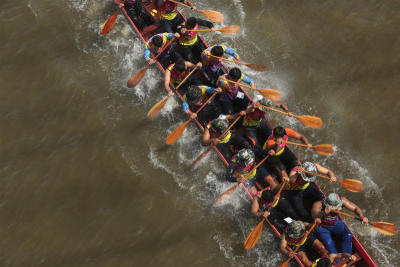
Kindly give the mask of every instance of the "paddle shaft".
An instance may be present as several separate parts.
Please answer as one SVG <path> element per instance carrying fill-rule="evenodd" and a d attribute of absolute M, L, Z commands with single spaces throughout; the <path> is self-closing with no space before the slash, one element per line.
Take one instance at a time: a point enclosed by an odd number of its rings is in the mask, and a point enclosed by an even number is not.
<path fill-rule="evenodd" d="M 308 147 L 308 145 L 297 143 L 289 141 L 286 141 L 287 144 L 295 145 L 305 147 L 309 148 Z M 311 148 L 313 148 L 312 146 Z"/>
<path fill-rule="evenodd" d="M 233 192 L 242 182 L 237 182 L 236 184 L 224 192 L 216 199 L 215 203 L 219 203 L 223 198 L 225 196 Z M 270 155 L 268 155 L 261 161 L 250 171 L 241 179 L 246 179 L 253 171 L 254 170 L 260 166 L 265 160 L 269 158 Z"/>
<path fill-rule="evenodd" d="M 214 145 L 209 147 L 206 150 L 200 154 L 192 164 L 192 168 L 194 166 L 213 148 L 217 146 Z M 241 117 L 242 116 L 238 116 L 230 126 L 219 136 L 219 138 L 223 136 L 229 132 L 229 131 L 236 123 Z"/>
<path fill-rule="evenodd" d="M 328 180 L 332 181 L 332 179 L 330 177 L 321 175 L 316 173 L 309 172 L 305 170 L 303 170 L 304 173 L 320 177 Z"/>
<path fill-rule="evenodd" d="M 155 61 L 164 51 L 165 51 L 167 47 L 169 47 L 175 39 L 176 37 L 174 36 L 171 40 L 166 43 L 162 49 L 154 58 Z"/>
<path fill-rule="evenodd" d="M 175 89 L 176 90 L 188 79 L 197 68 L 195 67 L 179 84 Z M 151 110 L 158 105 L 162 105 L 163 106 L 158 109 L 161 110 L 164 106 L 167 100 L 170 96 L 169 94 L 168 96 L 164 98 L 164 99 L 160 101 L 154 106 L 153 107 Z M 153 116 L 157 114 L 160 111 L 157 111 Z M 148 64 L 147 68 L 149 66 Z"/>
<path fill-rule="evenodd" d="M 256 169 L 266 161 L 270 156 L 271 155 L 267 155 L 264 159 L 259 162 L 251 171 L 244 176 L 244 178 L 247 178 L 252 172 L 253 171 Z"/>
<path fill-rule="evenodd" d="M 316 224 L 315 222 L 309 230 L 304 237 L 301 242 L 303 242 L 313 230 L 316 226 Z M 295 250 L 294 251 L 295 254 L 301 246 L 297 246 Z"/>
<path fill-rule="evenodd" d="M 349 214 L 339 211 L 332 209 L 331 211 L 338 214 L 348 217 L 358 220 L 362 222 L 363 220 L 360 218 L 353 215 Z"/>
<path fill-rule="evenodd" d="M 168 0 L 168 1 L 176 4 L 179 5 L 192 9 L 192 7 L 183 3 L 172 0 Z"/>
<path fill-rule="evenodd" d="M 241 82 L 237 82 L 227 79 L 225 79 L 227 82 L 240 85 L 240 86 L 244 86 L 244 87 L 252 89 L 251 86 L 244 84 L 239 83 Z"/>
<path fill-rule="evenodd" d="M 257 106 L 271 110 L 285 115 L 289 116 L 288 113 L 289 112 L 285 112 L 277 109 L 262 105 L 258 104 L 257 105 Z M 296 117 L 298 116 L 294 115 L 292 116 Z"/>
<path fill-rule="evenodd" d="M 231 62 L 242 65 L 245 65 L 246 63 L 235 60 L 232 60 L 227 58 L 215 56 L 211 54 L 209 55 L 215 58 Z"/>
<path fill-rule="evenodd" d="M 179 87 L 180 89 L 181 84 L 182 86 L 183 84 L 194 72 L 197 68 L 197 66 L 195 66 L 191 72 L 181 81 L 175 89 L 176 91 Z"/>

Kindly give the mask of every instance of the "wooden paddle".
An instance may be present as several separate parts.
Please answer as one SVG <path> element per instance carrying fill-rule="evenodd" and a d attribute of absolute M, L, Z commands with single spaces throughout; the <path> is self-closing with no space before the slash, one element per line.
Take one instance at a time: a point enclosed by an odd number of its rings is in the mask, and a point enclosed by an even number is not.
<path fill-rule="evenodd" d="M 302 242 L 304 241 L 313 230 L 316 226 L 316 224 L 315 222 L 306 234 L 302 240 Z M 292 258 L 289 257 L 285 262 L 280 265 L 280 267 L 287 267 L 289 263 Z M 297 246 L 295 250 L 292 252 L 296 253 L 301 246 Z"/>
<path fill-rule="evenodd" d="M 143 68 L 139 71 L 131 76 L 127 83 L 127 87 L 129 87 L 130 88 L 135 86 L 141 81 L 145 74 L 147 70 L 151 65 L 149 63 L 147 66 Z M 154 61 L 155 60 L 164 52 L 166 48 L 170 46 L 175 39 L 175 37 L 174 37 L 167 43 L 166 43 L 158 55 L 154 57 Z"/>
<path fill-rule="evenodd" d="M 218 23 L 222 22 L 224 18 L 223 16 L 224 15 L 219 12 L 211 10 L 195 10 L 198 12 L 202 14 L 210 20 Z M 173 0 L 169 0 L 169 2 L 171 2 L 188 8 L 192 8 L 190 6 Z"/>
<path fill-rule="evenodd" d="M 299 116 L 297 115 L 293 115 L 293 116 L 305 125 L 312 128 L 321 128 L 323 124 L 322 120 L 319 117 L 307 115 L 303 115 Z M 289 112 L 286 112 L 273 108 L 262 105 L 257 105 L 259 106 L 273 111 L 278 112 L 285 115 L 289 116 L 288 113 Z"/>
<path fill-rule="evenodd" d="M 240 30 L 240 26 L 238 25 L 230 25 L 219 29 L 215 29 L 215 31 L 218 31 L 224 34 L 235 34 L 239 32 Z M 196 30 L 188 30 L 186 31 L 201 32 L 210 32 L 213 30 L 211 29 L 198 29 Z"/>
<path fill-rule="evenodd" d="M 172 144 L 176 142 L 179 137 L 180 137 L 185 129 L 192 119 L 193 118 L 189 118 L 186 122 L 182 124 L 171 133 L 166 139 L 166 144 Z M 205 107 L 205 105 L 209 103 L 208 102 L 216 96 L 217 92 L 214 92 L 214 94 L 208 98 L 206 102 L 194 113 L 197 114 Z"/>
<path fill-rule="evenodd" d="M 327 156 L 333 153 L 334 151 L 334 147 L 330 144 L 319 144 L 321 145 L 312 146 L 311 148 L 316 152 L 319 154 L 326 156 Z M 288 144 L 300 146 L 309 148 L 308 147 L 308 146 L 304 144 L 287 141 L 285 142 Z"/>
<path fill-rule="evenodd" d="M 261 235 L 264 223 L 264 222 L 266 219 L 267 218 L 263 217 L 262 221 L 256 226 L 248 236 L 245 241 L 244 243 L 244 247 L 247 251 L 248 250 L 254 247 L 257 243 Z M 280 195 L 281 192 L 284 188 L 286 186 L 287 182 L 285 181 L 280 188 L 276 195 L 275 194 L 275 199 L 277 199 Z M 273 207 L 273 205 L 272 205 L 268 208 L 267 212 L 270 212 Z"/>
<path fill-rule="evenodd" d="M 215 145 L 212 145 L 210 146 L 195 159 L 197 160 L 193 161 L 193 162 L 191 166 L 193 167 L 206 156 L 211 149 L 215 147 Z M 234 121 L 220 136 L 221 137 L 227 134 L 229 131 L 236 123 L 242 116 L 238 116 Z"/>
<path fill-rule="evenodd" d="M 168 94 L 168 96 L 164 98 L 157 103 L 151 108 L 147 114 L 147 118 L 151 118 L 157 115 L 161 110 L 162 109 L 169 98 L 170 97 Z M 192 75 L 197 68 L 196 66 L 179 84 L 175 89 L 176 90 Z"/>
<path fill-rule="evenodd" d="M 397 233 L 398 229 L 396 225 L 386 222 L 368 222 L 368 224 L 369 224 L 375 228 L 376 230 L 385 235 L 393 236 L 394 235 Z M 352 218 L 362 222 L 362 219 L 358 217 L 332 209 L 332 213 L 333 212 Z"/>
<path fill-rule="evenodd" d="M 268 68 L 264 65 L 258 64 L 247 63 L 235 60 L 227 59 L 229 58 L 220 57 L 212 55 L 211 55 L 212 57 L 227 61 L 232 62 L 237 64 L 246 66 L 254 70 L 259 71 L 266 71 L 267 69 Z"/>
<path fill-rule="evenodd" d="M 224 198 L 229 195 L 233 192 L 234 192 L 237 187 L 242 183 L 238 182 L 236 184 L 227 190 L 223 193 L 215 200 L 215 204 L 219 204 L 223 199 Z M 242 178 L 247 178 L 253 171 L 253 170 L 257 169 L 260 165 L 264 163 L 264 161 L 268 159 L 270 155 L 268 155 L 261 161 L 250 171 Z"/>
<path fill-rule="evenodd" d="M 281 94 L 278 90 L 272 89 L 256 89 L 259 93 L 265 97 L 269 98 L 275 101 L 279 100 L 281 98 Z M 223 79 L 230 83 L 237 84 L 251 89 L 251 86 L 237 82 L 227 79 Z"/>
<path fill-rule="evenodd" d="M 335 181 L 337 182 L 343 187 L 348 190 L 352 192 L 358 192 L 362 191 L 363 187 L 363 183 L 361 181 L 354 179 L 344 179 L 343 180 L 339 180 Z M 303 170 L 304 173 L 312 175 L 326 179 L 332 181 L 330 177 L 321 175 L 319 174 L 310 172 Z"/>
<path fill-rule="evenodd" d="M 112 29 L 113 28 L 116 21 L 116 19 L 121 9 L 122 8 L 118 8 L 118 10 L 105 21 L 101 27 L 101 29 L 100 31 L 102 35 L 108 34 Z M 125 4 L 125 1 L 124 2 Z"/>

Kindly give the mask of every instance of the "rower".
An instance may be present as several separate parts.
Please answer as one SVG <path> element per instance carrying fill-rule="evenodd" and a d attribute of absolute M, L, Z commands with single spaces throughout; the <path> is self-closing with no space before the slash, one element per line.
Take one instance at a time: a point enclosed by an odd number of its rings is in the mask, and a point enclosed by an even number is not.
<path fill-rule="evenodd" d="M 253 147 L 257 147 L 261 148 L 262 142 L 258 141 L 260 140 L 264 141 L 271 135 L 272 131 L 269 121 L 265 118 L 267 109 L 257 105 L 261 105 L 269 107 L 277 107 L 281 108 L 288 113 L 289 116 L 293 116 L 291 112 L 289 112 L 288 108 L 285 104 L 275 102 L 270 99 L 257 94 L 254 99 L 254 104 L 247 106 L 246 111 L 245 109 L 246 114 L 243 120 L 242 124 L 245 136 L 252 142 Z"/>
<path fill-rule="evenodd" d="M 331 181 L 337 181 L 336 177 L 332 171 L 316 163 L 304 162 L 301 166 L 297 166 L 293 168 L 289 174 L 289 178 L 290 182 L 286 185 L 286 189 L 287 195 L 289 200 L 300 217 L 303 221 L 312 222 L 313 220 L 309 213 L 305 208 L 303 202 L 303 198 L 310 199 L 313 203 L 316 201 L 321 201 L 324 197 L 324 196 L 314 183 L 317 177 L 304 172 L 304 170 L 309 172 L 316 173 L 321 173 L 327 175 L 331 178 Z"/>
<path fill-rule="evenodd" d="M 264 144 L 263 149 L 268 151 L 272 158 L 278 158 L 285 166 L 288 174 L 292 168 L 298 165 L 298 160 L 294 153 L 285 145 L 289 137 L 294 138 L 300 140 L 309 147 L 313 147 L 309 143 L 307 138 L 303 135 L 289 128 L 285 128 L 278 126 L 273 129 L 272 133 Z"/>
<path fill-rule="evenodd" d="M 235 67 L 230 70 L 227 74 L 220 76 L 216 85 L 224 90 L 223 94 L 221 95 L 219 99 L 221 103 L 224 114 L 232 114 L 236 111 L 245 109 L 250 101 L 239 89 L 243 90 L 240 85 L 231 83 L 226 79 L 236 82 L 242 82 L 246 83 L 250 85 L 252 90 L 257 89 L 253 80 L 247 76 L 243 74 L 239 68 Z"/>
<path fill-rule="evenodd" d="M 188 61 L 184 61 L 179 59 L 176 63 L 172 64 L 166 69 L 165 73 L 164 82 L 164 86 L 169 96 L 174 95 L 170 87 L 170 83 L 171 81 L 175 87 L 188 75 L 190 70 L 194 68 L 201 68 L 201 62 L 195 65 Z M 201 85 L 201 81 L 195 77 L 194 73 L 188 78 L 182 86 L 178 89 L 181 94 L 185 94 L 189 85 L 189 84 L 196 85 Z"/>
<path fill-rule="evenodd" d="M 264 217 L 270 221 L 281 233 L 288 224 L 282 219 L 289 217 L 293 219 L 297 219 L 297 215 L 284 195 L 276 196 L 269 186 L 266 188 L 257 192 L 255 196 L 252 201 L 251 211 L 253 216 L 256 218 L 260 218 Z M 266 212 L 271 205 L 272 207 L 271 212 Z M 280 185 L 275 188 L 281 187 Z"/>
<path fill-rule="evenodd" d="M 240 61 L 240 58 L 236 51 L 231 48 L 229 48 L 224 45 L 215 45 L 204 50 L 201 55 L 201 60 L 203 65 L 202 70 L 204 77 L 209 81 L 211 86 L 216 86 L 217 81 L 218 77 L 226 73 L 222 65 L 222 59 L 216 58 L 217 57 L 222 57 L 225 53 L 232 56 L 237 60 Z"/>
<path fill-rule="evenodd" d="M 314 202 L 311 212 L 312 216 L 317 223 L 320 224 L 316 230 L 318 236 L 324 244 L 330 253 L 338 254 L 333 238 L 340 241 L 340 245 L 342 252 L 352 254 L 352 240 L 353 236 L 349 229 L 347 228 L 337 214 L 331 211 L 334 210 L 341 211 L 344 207 L 352 211 L 362 219 L 362 224 L 368 224 L 368 218 L 364 216 L 362 210 L 355 204 L 344 197 L 339 197 L 339 195 L 335 193 L 330 193 L 326 198 L 321 201 Z"/>
<path fill-rule="evenodd" d="M 274 190 L 279 184 L 263 167 L 259 167 L 254 170 L 255 164 L 255 153 L 250 149 L 243 149 L 236 153 L 233 157 L 230 162 L 226 174 L 226 179 L 231 182 L 239 182 L 248 184 L 251 188 L 250 187 L 250 191 L 254 196 L 258 190 L 261 190 L 269 186 Z"/>
<path fill-rule="evenodd" d="M 151 65 L 155 63 L 156 61 L 150 57 L 150 56 L 152 52 L 154 56 L 157 56 L 162 49 L 165 44 L 174 37 L 179 38 L 180 35 L 177 33 L 174 34 L 170 33 L 161 33 L 153 36 L 146 42 L 145 46 L 144 55 L 144 59 Z M 174 51 L 173 53 L 172 45 L 169 46 L 169 47 L 165 49 L 162 53 L 157 59 L 163 67 L 164 69 L 168 67 L 170 65 L 171 61 L 175 61 Z"/>
<path fill-rule="evenodd" d="M 205 128 L 202 139 L 202 145 L 207 146 L 211 145 L 215 145 L 226 159 L 230 159 L 232 157 L 233 153 L 245 148 L 250 148 L 250 145 L 245 138 L 238 134 L 234 131 L 229 130 L 225 135 L 221 136 L 229 126 L 231 121 L 235 120 L 240 114 L 233 115 L 221 115 L 217 118 L 209 122 Z"/>
<path fill-rule="evenodd" d="M 333 254 L 329 254 L 329 257 L 323 257 L 319 258 L 312 263 L 311 267 L 330 267 L 334 266 L 332 265 L 333 261 L 337 260 L 346 259 L 352 261 L 356 260 L 356 257 L 353 255 L 346 253 L 341 253 L 335 254 L 331 253 Z"/>
<path fill-rule="evenodd" d="M 181 35 L 178 41 L 180 50 L 179 51 L 183 58 L 193 63 L 199 62 L 201 54 L 206 48 L 204 44 L 200 39 L 196 31 L 189 31 L 192 30 L 197 30 L 201 26 L 207 27 L 214 31 L 215 29 L 213 23 L 209 21 L 193 17 L 189 17 L 186 22 L 184 22 L 178 27 L 178 31 Z"/>
<path fill-rule="evenodd" d="M 220 94 L 223 90 L 219 88 L 215 88 L 203 85 L 198 86 L 194 85 L 190 85 L 188 91 L 183 97 L 183 111 L 187 114 L 193 119 L 198 117 L 201 124 L 205 125 L 205 123 L 214 119 L 220 115 L 221 113 L 218 107 L 212 99 L 200 112 L 197 116 L 195 112 L 200 108 L 210 95 L 212 95 L 215 91 Z"/>
<path fill-rule="evenodd" d="M 125 7 L 125 9 L 128 15 L 140 32 L 145 26 L 146 26 L 150 25 L 154 23 L 154 19 L 152 17 L 143 6 L 142 0 L 129 0 L 125 1 L 119 0 L 114 0 L 114 4 L 119 5 L 119 9 Z"/>
<path fill-rule="evenodd" d="M 182 16 L 178 13 L 177 8 L 177 4 L 171 2 L 167 0 L 156 0 L 155 3 L 156 7 L 158 7 L 160 15 L 160 23 L 163 32 L 168 32 L 172 33 L 176 32 L 177 28 L 184 20 Z M 188 0 L 177 0 L 175 1 L 180 2 L 189 5 L 193 10 L 197 10 L 197 8 Z"/>
<path fill-rule="evenodd" d="M 322 256 L 322 257 L 327 256 L 327 251 L 323 244 L 318 240 L 316 236 L 313 232 L 309 234 L 305 240 L 303 240 L 306 233 L 306 228 L 311 226 L 309 223 L 300 221 L 292 221 L 285 230 L 281 237 L 280 249 L 282 253 L 292 258 L 295 256 L 294 252 L 287 249 L 288 245 L 293 251 L 299 246 L 301 247 L 297 250 L 297 254 L 301 261 L 307 266 L 312 266 L 313 263 L 311 262 L 306 253 L 306 251 L 310 251 L 312 249 Z"/>

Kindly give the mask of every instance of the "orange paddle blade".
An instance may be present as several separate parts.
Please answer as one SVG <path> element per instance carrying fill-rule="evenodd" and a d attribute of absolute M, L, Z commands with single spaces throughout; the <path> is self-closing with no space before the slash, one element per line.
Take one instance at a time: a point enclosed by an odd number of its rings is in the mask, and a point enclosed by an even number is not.
<path fill-rule="evenodd" d="M 352 192 L 358 192 L 362 191 L 363 187 L 363 183 L 361 181 L 353 179 L 344 179 L 342 180 L 338 180 L 338 181 L 343 187 Z"/>
<path fill-rule="evenodd" d="M 171 133 L 166 139 L 166 144 L 170 144 L 168 145 L 175 143 L 179 137 L 180 137 L 187 126 L 190 123 L 191 119 L 189 119 L 184 123 L 182 124 Z"/>
<path fill-rule="evenodd" d="M 250 63 L 244 63 L 242 64 L 254 70 L 259 71 L 267 71 L 267 67 L 265 65 Z"/>
<path fill-rule="evenodd" d="M 235 191 L 239 184 L 240 183 L 236 183 L 236 184 L 227 190 L 223 193 L 215 200 L 215 204 L 219 204 L 223 199 L 224 198 L 229 195 Z"/>
<path fill-rule="evenodd" d="M 238 25 L 232 25 L 219 29 L 216 30 L 218 31 L 225 34 L 235 34 L 239 32 L 240 30 L 240 26 Z"/>
<path fill-rule="evenodd" d="M 201 153 L 192 164 L 191 166 L 193 167 L 204 158 L 213 147 L 214 146 L 209 146 L 203 153 L 202 151 L 202 155 Z"/>
<path fill-rule="evenodd" d="M 114 25 L 116 21 L 117 16 L 120 10 L 120 8 L 118 8 L 118 10 L 111 16 L 105 21 L 101 27 L 101 31 L 99 32 L 104 35 L 109 33 L 114 26 Z"/>
<path fill-rule="evenodd" d="M 263 219 L 252 231 L 248 236 L 245 241 L 244 244 L 244 248 L 248 250 L 254 247 L 257 243 L 261 235 L 265 219 L 264 217 Z"/>
<path fill-rule="evenodd" d="M 322 144 L 311 147 L 317 152 L 317 153 L 322 155 L 327 156 L 333 153 L 334 151 L 334 147 L 330 144 Z"/>
<path fill-rule="evenodd" d="M 127 83 L 127 87 L 131 88 L 135 86 L 140 83 L 150 65 L 147 65 L 147 66 L 136 73 L 129 79 Z"/>
<path fill-rule="evenodd" d="M 288 267 L 289 261 L 290 263 L 291 258 L 288 259 L 279 266 L 280 267 Z"/>
<path fill-rule="evenodd" d="M 197 10 L 210 20 L 218 23 L 222 22 L 224 18 L 223 14 L 222 14 L 219 12 L 211 10 Z"/>
<path fill-rule="evenodd" d="M 256 89 L 259 93 L 265 97 L 269 98 L 275 101 L 280 100 L 281 98 L 281 94 L 278 90 L 272 89 Z"/>
<path fill-rule="evenodd" d="M 305 125 L 312 128 L 321 128 L 323 124 L 321 119 L 317 117 L 308 115 L 304 115 L 300 116 L 295 116 L 297 119 Z"/>
<path fill-rule="evenodd" d="M 384 222 L 370 222 L 369 224 L 373 226 L 376 230 L 385 235 L 387 235 L 391 236 L 396 234 L 398 230 L 396 226 L 390 223 Z"/>
<path fill-rule="evenodd" d="M 164 106 L 169 98 L 169 96 L 167 96 L 157 103 L 151 108 L 147 114 L 148 119 L 149 118 L 152 118 L 157 115 Z"/>

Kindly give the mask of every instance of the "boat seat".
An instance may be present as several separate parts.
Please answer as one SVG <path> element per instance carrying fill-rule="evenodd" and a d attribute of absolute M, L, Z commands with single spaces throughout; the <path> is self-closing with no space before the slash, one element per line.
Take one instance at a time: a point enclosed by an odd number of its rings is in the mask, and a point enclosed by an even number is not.
<path fill-rule="evenodd" d="M 356 263 L 362 260 L 361 256 L 357 252 L 353 254 L 351 254 L 357 258 L 353 261 L 350 261 L 346 259 L 343 259 L 339 262 L 334 265 L 336 267 L 346 267 L 355 266 L 355 262 Z"/>

